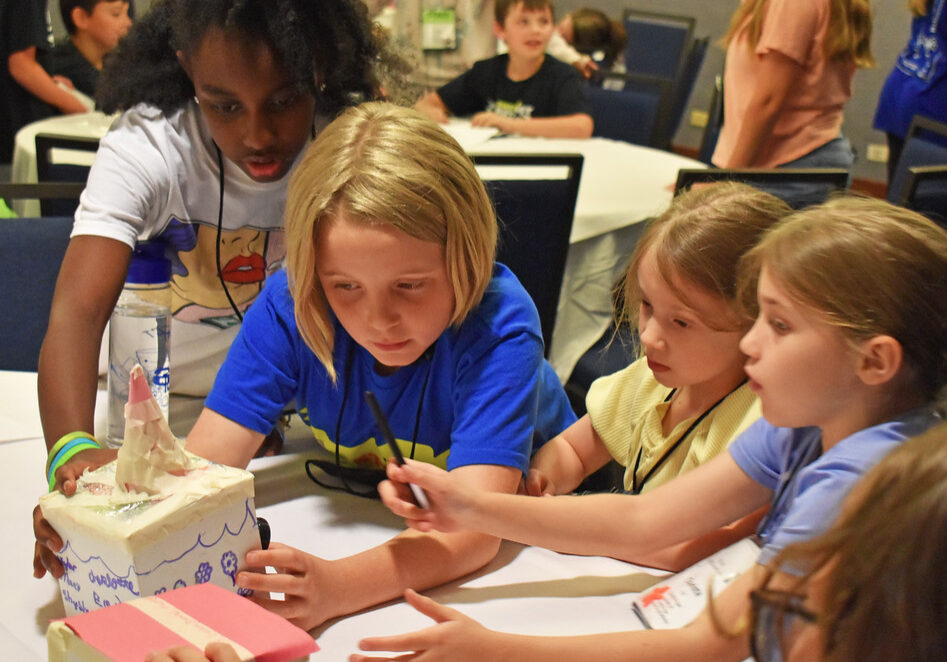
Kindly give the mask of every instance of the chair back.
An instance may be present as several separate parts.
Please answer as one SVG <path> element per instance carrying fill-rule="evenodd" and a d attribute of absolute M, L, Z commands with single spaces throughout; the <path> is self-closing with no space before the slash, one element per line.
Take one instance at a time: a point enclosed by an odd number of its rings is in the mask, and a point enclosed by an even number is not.
<path fill-rule="evenodd" d="M 625 66 L 628 72 L 658 77 L 677 82 L 684 68 L 684 64 L 691 42 L 695 21 L 693 17 L 647 12 L 627 8 L 624 13 L 624 22 L 627 38 L 624 54 Z"/>
<path fill-rule="evenodd" d="M 913 166 L 908 169 L 908 175 L 899 204 L 925 215 L 943 227 L 947 230 L 947 165 L 935 166 Z"/>
<path fill-rule="evenodd" d="M 904 145 L 889 186 L 887 198 L 890 202 L 902 205 L 918 211 L 944 214 L 943 210 L 947 196 L 943 179 L 937 176 L 936 169 L 928 171 L 925 169 L 934 166 L 947 166 L 947 125 L 921 116 L 915 116 L 906 136 Z"/>
<path fill-rule="evenodd" d="M 709 37 L 703 37 L 693 40 L 685 58 L 680 77 L 675 86 L 672 98 L 667 132 L 670 137 L 674 136 L 680 127 L 688 101 L 695 85 L 709 45 Z"/>
<path fill-rule="evenodd" d="M 847 189 L 849 180 L 849 172 L 843 168 L 784 168 L 762 169 L 730 169 L 709 168 L 705 169 L 680 169 L 674 190 L 675 195 L 695 183 L 707 183 L 719 181 L 739 181 L 771 193 L 782 198 L 791 206 L 797 209 L 824 201 L 833 191 Z"/>
<path fill-rule="evenodd" d="M 546 354 L 548 358 L 564 272 L 584 156 L 577 154 L 555 155 L 476 155 L 472 157 L 480 172 L 497 213 L 499 224 L 499 240 L 497 261 L 506 265 L 518 278 L 535 303 L 539 316 Z"/>
<path fill-rule="evenodd" d="M 654 77 L 631 74 L 610 74 L 601 77 L 601 87 L 589 86 L 589 95 L 594 125 L 593 136 L 625 141 L 629 143 L 666 149 L 671 145 L 668 125 L 672 88 L 670 81 Z"/>
<path fill-rule="evenodd" d="M 5 322 L 0 327 L 0 370 L 37 371 L 40 347 L 46 332 L 53 293 L 60 266 L 68 244 L 73 222 L 72 217 L 41 217 L 37 218 L 14 218 L 0 219 L 0 258 L 5 267 L 6 273 L 0 286 L 0 309 L 4 310 Z"/>
<path fill-rule="evenodd" d="M 708 109 L 708 115 L 707 124 L 704 130 L 699 147 L 698 160 L 708 165 L 712 165 L 711 159 L 715 149 L 723 123 L 724 111 L 723 78 L 718 74 L 714 80 L 710 105 Z"/>
<path fill-rule="evenodd" d="M 95 138 L 38 133 L 35 138 L 37 177 L 37 182 L 78 182 L 84 184 L 87 180 L 91 162 L 98 148 L 99 140 Z M 69 215 L 74 214 L 77 203 L 58 199 L 41 200 L 40 205 L 42 216 Z"/>

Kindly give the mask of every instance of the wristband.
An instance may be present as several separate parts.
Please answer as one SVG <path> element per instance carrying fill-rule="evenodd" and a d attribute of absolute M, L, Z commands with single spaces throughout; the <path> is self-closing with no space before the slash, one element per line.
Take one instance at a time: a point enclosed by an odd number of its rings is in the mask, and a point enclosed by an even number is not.
<path fill-rule="evenodd" d="M 46 473 L 48 474 L 50 466 L 53 464 L 53 460 L 64 445 L 78 438 L 82 438 L 90 440 L 98 444 L 93 435 L 83 431 L 75 431 L 66 434 L 61 437 L 48 452 L 48 456 L 46 464 Z"/>
<path fill-rule="evenodd" d="M 79 452 L 92 448 L 102 448 L 99 444 L 89 433 L 78 431 L 62 436 L 50 450 L 47 462 L 46 471 L 50 492 L 55 488 L 55 480 L 54 476 L 57 469 Z"/>

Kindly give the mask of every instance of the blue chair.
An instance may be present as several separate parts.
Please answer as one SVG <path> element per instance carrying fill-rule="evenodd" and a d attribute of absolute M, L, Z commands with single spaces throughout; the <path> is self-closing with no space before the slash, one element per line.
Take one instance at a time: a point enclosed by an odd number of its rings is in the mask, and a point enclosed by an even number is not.
<path fill-rule="evenodd" d="M 0 218 L 0 259 L 6 270 L 0 289 L 0 310 L 4 310 L 5 320 L 0 327 L 0 370 L 37 371 L 40 347 L 46 332 L 50 307 L 60 266 L 68 244 L 73 222 L 72 217 Z M 15 198 L 31 185 L 16 185 L 0 184 L 0 197 Z M 27 198 L 41 198 L 41 192 L 29 189 Z"/>
<path fill-rule="evenodd" d="M 95 138 L 38 133 L 35 138 L 37 177 L 37 182 L 76 182 L 85 184 L 91 166 L 54 158 L 53 150 L 65 150 L 94 153 L 98 150 L 99 140 Z M 40 201 L 41 214 L 45 216 L 72 215 L 75 211 L 77 205 L 58 199 L 45 199 Z"/>
<path fill-rule="evenodd" d="M 671 82 L 663 79 L 632 74 L 608 74 L 603 77 L 601 87 L 592 86 L 588 88 L 594 126 L 593 136 L 625 141 L 629 143 L 667 149 L 671 143 L 668 126 L 672 89 Z"/>
<path fill-rule="evenodd" d="M 627 38 L 624 54 L 625 66 L 628 72 L 662 78 L 676 82 L 680 79 L 691 43 L 695 22 L 693 17 L 647 12 L 627 8 L 624 13 L 624 22 Z"/>
<path fill-rule="evenodd" d="M 686 106 L 695 85 L 709 45 L 709 37 L 703 37 L 692 41 L 691 46 L 686 55 L 680 76 L 674 88 L 670 112 L 670 119 L 668 123 L 668 133 L 672 138 L 680 127 L 684 114 Z"/>
<path fill-rule="evenodd" d="M 942 223 L 947 209 L 947 187 L 942 177 L 938 176 L 937 166 L 947 167 L 947 125 L 922 116 L 915 116 L 906 136 L 904 146 L 894 172 L 888 191 L 887 198 L 890 202 L 908 207 L 929 215 Z"/>
<path fill-rule="evenodd" d="M 908 169 L 908 177 L 899 203 L 908 208 L 923 214 L 947 229 L 947 164 L 937 166 L 913 166 Z"/>
<path fill-rule="evenodd" d="M 738 181 L 773 193 L 784 199 L 794 210 L 825 201 L 833 191 L 848 189 L 849 173 L 845 168 L 814 168 L 730 169 L 708 168 L 706 169 L 680 169 L 674 190 L 675 195 L 695 183 L 709 183 L 719 181 Z M 769 186 L 778 187 L 771 190 Z"/>
<path fill-rule="evenodd" d="M 472 157 L 479 171 L 496 210 L 500 226 L 497 260 L 510 268 L 533 299 L 539 315 L 546 354 L 548 358 L 564 273 L 583 162 L 583 156 L 576 154 L 559 155 L 476 155 Z"/>
<path fill-rule="evenodd" d="M 699 145 L 698 160 L 708 165 L 712 165 L 711 159 L 715 149 L 724 120 L 724 104 L 723 79 L 721 75 L 716 75 L 714 81 L 710 106 L 708 110 L 708 119 Z"/>

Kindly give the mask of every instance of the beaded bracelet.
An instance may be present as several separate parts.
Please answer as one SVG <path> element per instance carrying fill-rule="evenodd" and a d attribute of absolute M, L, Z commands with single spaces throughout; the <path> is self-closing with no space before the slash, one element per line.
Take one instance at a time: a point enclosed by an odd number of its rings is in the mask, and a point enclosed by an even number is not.
<path fill-rule="evenodd" d="M 79 431 L 75 431 L 67 434 L 60 438 L 49 451 L 46 468 L 46 473 L 50 492 L 55 488 L 55 472 L 70 459 L 79 452 L 92 448 L 102 448 L 90 433 Z"/>

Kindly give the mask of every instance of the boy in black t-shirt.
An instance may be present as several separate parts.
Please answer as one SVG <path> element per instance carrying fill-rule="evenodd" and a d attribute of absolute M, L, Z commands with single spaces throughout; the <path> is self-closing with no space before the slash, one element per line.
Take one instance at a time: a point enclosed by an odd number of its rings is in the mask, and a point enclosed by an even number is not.
<path fill-rule="evenodd" d="M 593 123 L 584 82 L 572 67 L 546 54 L 545 49 L 555 27 L 551 0 L 496 0 L 494 30 L 497 37 L 506 41 L 508 53 L 477 62 L 469 71 L 420 99 L 414 106 L 436 121 L 445 123 L 450 115 L 472 115 L 473 126 L 493 126 L 504 132 L 547 137 L 586 138 L 592 135 Z"/>

